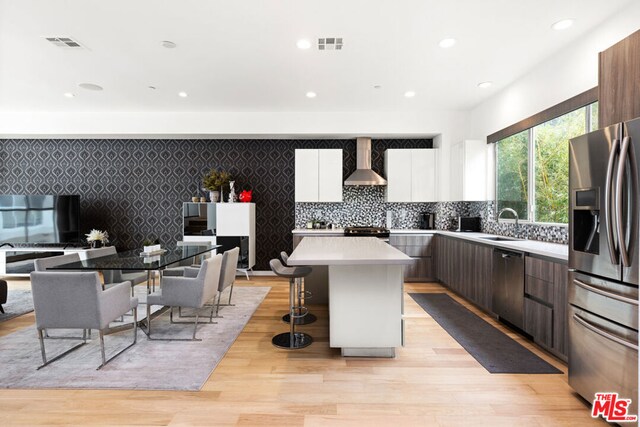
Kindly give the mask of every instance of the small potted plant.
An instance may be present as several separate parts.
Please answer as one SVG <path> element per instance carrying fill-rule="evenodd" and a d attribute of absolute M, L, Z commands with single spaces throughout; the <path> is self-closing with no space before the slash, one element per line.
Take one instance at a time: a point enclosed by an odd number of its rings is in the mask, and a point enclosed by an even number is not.
<path fill-rule="evenodd" d="M 225 171 L 219 171 L 215 169 L 211 169 L 203 178 L 203 186 L 205 189 L 210 191 L 210 198 L 211 202 L 216 202 L 220 201 L 220 191 L 221 187 L 229 183 L 231 177 L 229 173 Z"/>
<path fill-rule="evenodd" d="M 143 252 L 146 253 L 150 253 L 154 252 L 159 251 L 161 250 L 161 246 L 158 238 L 154 240 L 149 238 L 147 238 L 143 240 Z"/>
<path fill-rule="evenodd" d="M 109 237 L 108 232 L 95 229 L 91 229 L 90 233 L 86 234 L 87 241 L 91 246 L 93 248 L 99 248 L 105 246 L 109 241 Z"/>

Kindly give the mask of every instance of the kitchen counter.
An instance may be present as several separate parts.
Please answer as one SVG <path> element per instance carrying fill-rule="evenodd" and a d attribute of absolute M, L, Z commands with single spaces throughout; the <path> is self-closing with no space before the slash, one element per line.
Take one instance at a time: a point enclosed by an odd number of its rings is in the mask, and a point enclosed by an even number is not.
<path fill-rule="evenodd" d="M 568 245 L 532 240 L 507 240 L 497 241 L 484 239 L 481 237 L 502 237 L 506 239 L 511 239 L 510 237 L 493 235 L 485 233 L 473 232 L 459 232 L 439 230 L 409 229 L 390 229 L 390 235 L 442 235 L 467 240 L 492 246 L 524 252 L 529 254 L 542 256 L 562 261 L 568 261 Z M 344 229 L 297 229 L 292 231 L 293 234 L 325 235 L 333 235 L 338 236 L 343 234 Z"/>
<path fill-rule="evenodd" d="M 496 241 L 484 239 L 481 237 L 502 237 L 509 239 L 509 237 L 499 236 L 484 233 L 472 232 L 464 232 L 442 231 L 438 230 L 437 234 L 471 241 L 481 243 L 516 251 L 524 252 L 529 254 L 538 255 L 565 261 L 568 261 L 568 245 L 546 242 L 532 240 L 508 240 Z"/>
<path fill-rule="evenodd" d="M 351 237 L 347 238 L 337 237 L 313 237 L 309 236 L 301 242 L 288 259 L 287 264 L 292 265 L 366 265 L 374 264 L 399 265 L 411 264 L 411 258 L 385 242 L 375 237 Z"/>
<path fill-rule="evenodd" d="M 288 265 L 328 266 L 329 310 L 329 345 L 333 348 L 340 348 L 343 356 L 372 357 L 395 357 L 395 348 L 404 344 L 403 307 L 403 266 L 412 263 L 411 258 L 383 241 L 375 237 L 346 237 L 308 236 L 301 241 L 288 259 Z"/>

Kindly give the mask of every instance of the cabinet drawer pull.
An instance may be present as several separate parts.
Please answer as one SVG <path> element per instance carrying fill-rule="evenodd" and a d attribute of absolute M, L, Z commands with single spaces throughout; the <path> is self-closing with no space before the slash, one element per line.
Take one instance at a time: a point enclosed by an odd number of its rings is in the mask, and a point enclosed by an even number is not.
<path fill-rule="evenodd" d="M 605 338 L 615 342 L 633 350 L 638 350 L 638 345 L 631 342 L 618 337 L 592 324 L 577 314 L 573 314 L 573 319 L 586 328 L 599 335 Z"/>
<path fill-rule="evenodd" d="M 639 305 L 638 300 L 634 299 L 614 293 L 606 291 L 592 285 L 586 283 L 577 279 L 574 279 L 574 283 L 578 286 L 589 291 L 591 291 L 600 295 L 607 297 L 626 303 L 638 306 Z"/>

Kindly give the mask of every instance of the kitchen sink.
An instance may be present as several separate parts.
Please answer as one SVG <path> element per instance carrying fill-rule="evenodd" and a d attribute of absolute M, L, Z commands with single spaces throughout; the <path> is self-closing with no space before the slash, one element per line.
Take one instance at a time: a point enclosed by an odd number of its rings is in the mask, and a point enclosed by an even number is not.
<path fill-rule="evenodd" d="M 522 241 L 522 239 L 511 238 L 507 237 L 495 236 L 485 236 L 483 237 L 478 237 L 481 239 L 495 241 Z"/>

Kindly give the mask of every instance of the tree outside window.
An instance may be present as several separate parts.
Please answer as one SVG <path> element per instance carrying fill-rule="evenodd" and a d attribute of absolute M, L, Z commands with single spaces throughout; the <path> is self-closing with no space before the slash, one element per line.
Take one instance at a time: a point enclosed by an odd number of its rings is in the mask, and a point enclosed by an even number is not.
<path fill-rule="evenodd" d="M 496 142 L 496 186 L 497 212 L 506 207 L 516 210 L 520 219 L 535 222 L 568 224 L 569 140 L 597 128 L 598 103 L 594 103 L 561 116 Z"/>

